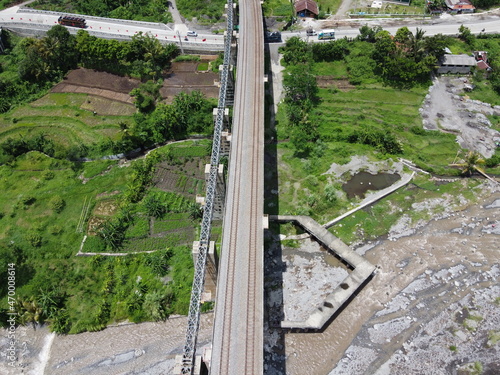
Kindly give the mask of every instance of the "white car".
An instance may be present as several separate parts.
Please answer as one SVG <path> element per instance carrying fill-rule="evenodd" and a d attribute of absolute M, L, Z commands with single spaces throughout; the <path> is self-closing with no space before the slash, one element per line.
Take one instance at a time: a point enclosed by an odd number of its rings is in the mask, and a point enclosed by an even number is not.
<path fill-rule="evenodd" d="M 197 37 L 198 36 L 197 32 L 193 31 L 191 31 L 191 30 L 187 32 L 187 36 L 193 37 Z"/>

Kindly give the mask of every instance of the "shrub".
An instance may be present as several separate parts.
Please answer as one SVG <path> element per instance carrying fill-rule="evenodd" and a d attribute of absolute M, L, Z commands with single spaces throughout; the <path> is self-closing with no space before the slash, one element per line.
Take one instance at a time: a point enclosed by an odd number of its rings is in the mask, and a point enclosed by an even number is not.
<path fill-rule="evenodd" d="M 59 225 L 53 225 L 49 227 L 49 233 L 53 235 L 58 235 L 62 233 L 63 232 L 63 228 Z"/>
<path fill-rule="evenodd" d="M 35 203 L 36 199 L 35 197 L 30 195 L 26 195 L 26 196 L 20 198 L 19 203 L 24 207 L 22 208 L 26 208 L 34 203 Z"/>
<path fill-rule="evenodd" d="M 40 247 L 42 244 L 42 237 L 39 233 L 35 232 L 27 232 L 25 236 L 25 240 L 29 242 L 31 246 L 36 247 Z"/>
<path fill-rule="evenodd" d="M 50 170 L 45 170 L 42 174 L 42 178 L 45 180 L 50 180 L 54 178 L 55 176 L 54 172 Z"/>
<path fill-rule="evenodd" d="M 159 218 L 163 217 L 167 210 L 166 206 L 165 205 L 161 200 L 154 196 L 151 195 L 147 197 L 146 198 L 144 202 L 144 207 L 146 210 L 147 215 L 151 217 Z"/>
<path fill-rule="evenodd" d="M 329 184 L 327 186 L 326 184 L 324 191 L 324 195 L 326 200 L 331 203 L 335 203 L 337 200 L 336 189 L 333 185 Z"/>
<path fill-rule="evenodd" d="M 59 213 L 64 209 L 65 205 L 65 201 L 59 196 L 54 196 L 50 201 L 50 206 L 53 211 L 57 213 Z"/>
<path fill-rule="evenodd" d="M 485 160 L 485 166 L 489 168 L 493 168 L 500 164 L 500 155 L 495 155 Z"/>

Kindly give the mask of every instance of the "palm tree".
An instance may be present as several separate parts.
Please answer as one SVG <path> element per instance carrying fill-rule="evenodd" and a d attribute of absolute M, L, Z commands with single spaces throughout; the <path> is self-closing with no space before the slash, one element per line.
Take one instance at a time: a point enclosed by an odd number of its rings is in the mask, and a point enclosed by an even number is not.
<path fill-rule="evenodd" d="M 420 61 L 425 52 L 425 41 L 424 37 L 425 31 L 422 29 L 417 28 L 415 34 L 410 33 L 410 36 L 409 47 L 411 55 L 415 60 L 416 61 Z"/>
<path fill-rule="evenodd" d="M 42 317 L 43 313 L 42 309 L 34 298 L 30 297 L 29 299 L 25 299 L 18 297 L 16 300 L 15 308 L 18 314 L 19 323 L 25 325 L 29 323 L 32 323 L 34 330 L 38 324 L 42 323 L 43 319 Z"/>
<path fill-rule="evenodd" d="M 485 163 L 484 159 L 478 152 L 474 151 L 469 151 L 466 155 L 464 159 L 459 163 L 453 163 L 449 165 L 452 167 L 459 167 L 462 171 L 462 175 L 471 177 L 476 171 L 486 178 L 494 182 L 498 182 L 497 181 L 488 176 L 484 171 L 482 167 Z"/>

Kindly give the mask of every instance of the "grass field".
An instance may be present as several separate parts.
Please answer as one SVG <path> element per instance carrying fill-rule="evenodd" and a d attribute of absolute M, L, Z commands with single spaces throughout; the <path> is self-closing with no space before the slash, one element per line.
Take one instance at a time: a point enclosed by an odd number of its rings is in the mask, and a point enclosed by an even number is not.
<path fill-rule="evenodd" d="M 192 220 L 187 210 L 194 198 L 189 198 L 174 191 L 164 191 L 151 186 L 144 196 L 153 195 L 163 200 L 170 212 L 162 218 L 154 219 L 146 217 L 143 200 L 132 205 L 133 220 L 127 229 L 121 252 L 137 252 L 170 249 L 168 267 L 157 270 L 158 262 L 149 260 L 155 255 L 129 255 L 125 257 L 75 257 L 85 234 L 89 235 L 82 251 L 106 251 L 100 239 L 93 234 L 88 225 L 93 220 L 112 220 L 120 213 L 123 197 L 129 187 L 134 168 L 119 166 L 117 161 L 99 161 L 83 163 L 72 163 L 51 158 L 38 152 L 29 152 L 8 165 L 0 166 L 0 187 L 4 192 L 0 197 L 0 262 L 15 262 L 18 266 L 16 295 L 24 299 L 35 298 L 52 289 L 65 295 L 64 310 L 70 333 L 102 329 L 109 323 L 128 319 L 134 321 L 155 320 L 159 317 L 151 315 L 148 306 L 163 300 L 161 296 L 169 296 L 168 313 L 187 314 L 193 270 L 191 247 L 198 234 L 199 220 Z M 164 146 L 157 150 L 160 161 L 168 155 L 172 155 L 172 172 L 191 176 L 195 173 L 204 176 L 204 162 L 196 163 L 196 158 L 205 159 L 209 151 L 206 141 L 189 142 Z M 77 230 L 83 207 L 88 204 L 90 208 L 81 232 Z M 201 170 L 186 169 L 185 160 L 193 160 L 192 166 Z M 166 283 L 161 281 L 159 276 L 166 276 L 173 281 Z M 140 290 L 140 299 L 133 291 Z M 2 298 L 2 308 L 7 298 Z"/>
<path fill-rule="evenodd" d="M 90 97 L 84 94 L 49 93 L 37 101 L 20 106 L 0 116 L 0 142 L 10 137 L 21 137 L 41 132 L 49 138 L 66 147 L 74 145 L 84 144 L 88 145 L 102 141 L 107 138 L 116 139 L 120 129 L 118 123 L 123 122 L 132 125 L 132 116 L 135 112 L 135 107 L 130 105 L 102 98 Z M 105 115 L 94 115 L 94 109 L 108 108 Z"/>
<path fill-rule="evenodd" d="M 344 61 L 316 63 L 312 64 L 312 72 L 318 76 L 322 76 L 318 93 L 319 102 L 308 115 L 307 121 L 318 129 L 321 141 L 315 144 L 312 152 L 306 157 L 300 158 L 295 155 L 295 148 L 289 141 L 290 131 L 284 105 L 279 105 L 276 121 L 277 144 L 267 146 L 269 151 L 277 154 L 277 176 L 271 173 L 272 178 L 279 180 L 279 195 L 268 195 L 266 202 L 266 213 L 274 214 L 308 215 L 323 224 L 359 204 L 359 198 L 349 199 L 342 189 L 342 184 L 351 176 L 331 176 L 325 174 L 333 163 L 344 164 L 350 161 L 353 156 L 360 155 L 366 156 L 371 161 L 387 161 L 389 166 L 400 157 L 413 161 L 418 166 L 434 174 L 458 177 L 459 171 L 448 167 L 453 161 L 459 149 L 455 135 L 438 132 L 426 132 L 422 130 L 422 120 L 419 110 L 428 91 L 428 86 L 418 86 L 408 90 L 402 90 L 374 83 L 372 79 L 357 86 L 347 85 L 348 73 Z M 373 239 L 386 234 L 391 226 L 404 214 L 409 215 L 413 224 L 422 219 L 428 219 L 440 209 L 416 211 L 411 205 L 432 198 L 438 198 L 448 194 L 455 197 L 451 203 L 459 205 L 458 191 L 469 199 L 474 200 L 475 189 L 482 181 L 474 179 L 459 179 L 455 182 L 437 185 L 426 177 L 419 176 L 405 188 L 397 191 L 373 206 L 360 211 L 333 227 L 331 231 L 348 243 Z M 362 131 L 389 133 L 395 136 L 402 146 L 403 152 L 399 155 L 385 154 L 370 145 L 347 142 L 349 134 Z M 471 93 L 471 97 L 495 104 L 499 103 L 500 97 L 486 82 L 479 82 L 478 89 Z M 491 115 L 493 127 L 498 129 L 500 121 Z M 283 233 L 294 234 L 296 229 L 283 227 Z M 490 173 L 495 173 L 498 169 L 490 169 Z"/>

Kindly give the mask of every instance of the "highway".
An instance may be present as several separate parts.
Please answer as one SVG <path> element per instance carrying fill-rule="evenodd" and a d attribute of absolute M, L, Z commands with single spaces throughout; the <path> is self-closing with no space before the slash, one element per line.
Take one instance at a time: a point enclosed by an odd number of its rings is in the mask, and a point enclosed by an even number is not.
<path fill-rule="evenodd" d="M 224 43 L 224 36 L 211 33 L 204 34 L 202 33 L 195 37 L 189 37 L 185 40 L 187 28 L 185 25 L 175 25 L 175 30 L 164 24 L 158 23 L 124 20 L 96 17 L 84 16 L 87 24 L 86 31 L 95 36 L 110 39 L 128 39 L 140 32 L 149 33 L 164 43 L 174 43 L 181 44 L 188 49 L 191 46 L 200 45 L 208 50 L 221 51 Z M 17 6 L 0 11 L 0 25 L 6 28 L 13 27 L 19 28 L 24 27 L 30 30 L 35 30 L 46 31 L 51 27 L 57 24 L 58 17 L 63 13 L 39 11 L 27 8 L 22 8 Z M 67 28 L 73 35 L 81 29 L 72 27 Z"/>
<path fill-rule="evenodd" d="M 216 301 L 211 366 L 211 374 L 263 374 L 263 196 L 264 116 L 264 50 L 261 5 L 258 0 L 246 0 L 239 2 L 240 31 L 238 45 L 237 71 L 233 123 L 233 132 L 230 156 L 229 175 L 223 231 L 223 235 Z"/>

